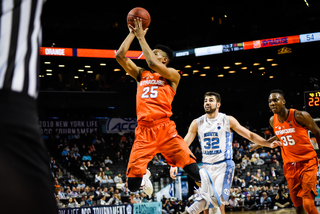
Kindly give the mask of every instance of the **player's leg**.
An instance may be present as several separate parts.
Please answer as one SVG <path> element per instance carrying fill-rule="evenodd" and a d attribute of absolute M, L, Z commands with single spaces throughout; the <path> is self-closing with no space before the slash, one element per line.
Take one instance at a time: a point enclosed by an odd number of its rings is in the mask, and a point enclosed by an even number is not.
<path fill-rule="evenodd" d="M 299 193 L 298 192 L 298 196 L 302 197 L 302 202 L 304 210 L 309 214 L 318 214 L 318 212 L 316 208 L 314 200 L 315 200 L 315 196 L 318 196 L 317 191 L 315 187 L 316 187 L 317 183 L 317 171 L 318 167 L 317 162 L 318 164 L 318 160 L 316 157 L 315 160 L 310 160 L 309 163 L 304 166 L 301 170 L 303 171 L 300 178 L 302 187 Z M 303 170 L 307 168 L 309 170 Z"/>
<path fill-rule="evenodd" d="M 149 128 L 141 127 L 137 127 L 135 134 L 135 141 L 132 147 L 131 153 L 129 159 L 127 170 L 128 184 L 128 189 L 132 192 L 138 191 L 141 185 L 147 185 L 148 189 L 146 193 L 149 195 L 150 194 L 150 190 L 153 191 L 152 185 L 149 179 L 151 173 L 147 171 L 147 166 L 157 152 L 156 146 L 155 142 L 151 139 L 148 133 L 150 130 Z"/>
<path fill-rule="evenodd" d="M 158 147 L 161 153 L 164 157 L 169 165 L 173 166 L 172 165 L 183 168 L 186 173 L 196 182 L 200 182 L 201 180 L 199 173 L 199 168 L 196 162 L 196 158 L 189 149 L 186 143 L 181 136 L 177 134 L 175 123 L 171 121 L 160 125 L 155 129 L 158 140 Z"/>
<path fill-rule="evenodd" d="M 298 196 L 298 194 L 301 189 L 300 181 L 298 176 L 297 175 L 297 170 L 295 165 L 289 164 L 284 164 L 283 167 L 284 174 L 286 178 L 289 190 L 290 197 L 292 202 L 293 203 L 297 214 L 303 214 L 304 208 L 303 210 L 302 198 Z"/>

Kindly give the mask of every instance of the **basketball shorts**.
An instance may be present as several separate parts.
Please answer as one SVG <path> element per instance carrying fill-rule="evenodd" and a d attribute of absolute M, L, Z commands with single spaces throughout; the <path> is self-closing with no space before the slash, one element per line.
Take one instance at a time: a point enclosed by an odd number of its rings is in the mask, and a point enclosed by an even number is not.
<path fill-rule="evenodd" d="M 142 177 L 146 173 L 146 169 L 148 164 L 153 158 L 157 153 L 161 153 L 166 160 L 169 165 L 173 166 L 184 167 L 192 163 L 196 163 L 196 159 L 181 136 L 179 136 L 177 132 L 175 123 L 168 118 L 164 118 L 154 122 L 139 122 L 136 128 L 135 133 L 135 141 L 132 148 L 127 169 L 127 177 Z"/>
<path fill-rule="evenodd" d="M 0 195 L 1 207 L 1 213 L 24 213 L 29 214 L 58 213 L 56 202 L 54 196 L 54 191 L 53 178 L 51 174 L 49 164 L 50 159 L 46 148 L 43 142 L 39 126 L 37 114 L 37 102 L 26 94 L 17 93 L 9 91 L 0 90 L 0 98 L 1 102 L 0 107 L 0 167 L 1 177 L 0 188 L 3 194 Z"/>
<path fill-rule="evenodd" d="M 216 164 L 212 164 L 202 163 L 204 164 L 200 168 L 205 168 L 208 172 L 213 182 L 216 191 L 217 191 L 218 195 L 220 195 L 222 200 L 221 199 L 222 204 L 228 204 L 229 197 L 230 193 L 230 189 L 232 184 L 234 172 L 235 165 L 233 160 L 227 160 L 223 162 Z"/>
<path fill-rule="evenodd" d="M 287 163 L 283 165 L 284 174 L 286 178 L 288 185 L 290 196 L 293 203 L 295 207 L 302 206 L 302 197 L 312 194 L 316 197 L 318 194 L 316 189 L 317 181 L 317 171 L 319 162 L 317 156 L 309 160 L 301 162 Z"/>

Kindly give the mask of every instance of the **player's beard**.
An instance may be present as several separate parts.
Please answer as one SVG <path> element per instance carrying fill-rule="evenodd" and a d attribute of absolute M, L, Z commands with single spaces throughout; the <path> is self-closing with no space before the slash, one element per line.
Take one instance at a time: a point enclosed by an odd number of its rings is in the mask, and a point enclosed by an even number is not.
<path fill-rule="evenodd" d="M 217 110 L 217 106 L 216 104 L 215 108 L 211 108 L 208 110 L 205 109 L 205 113 L 207 114 L 211 114 L 215 112 Z"/>

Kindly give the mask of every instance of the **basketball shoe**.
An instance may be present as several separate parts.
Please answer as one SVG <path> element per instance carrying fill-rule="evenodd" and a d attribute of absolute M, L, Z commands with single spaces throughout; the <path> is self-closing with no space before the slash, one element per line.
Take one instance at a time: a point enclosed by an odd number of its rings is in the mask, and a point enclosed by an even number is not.
<path fill-rule="evenodd" d="M 153 192 L 153 186 L 150 180 L 151 173 L 147 168 L 147 171 L 145 175 L 143 175 L 143 180 L 142 178 L 141 186 L 143 187 L 143 191 L 148 195 L 150 196 Z"/>

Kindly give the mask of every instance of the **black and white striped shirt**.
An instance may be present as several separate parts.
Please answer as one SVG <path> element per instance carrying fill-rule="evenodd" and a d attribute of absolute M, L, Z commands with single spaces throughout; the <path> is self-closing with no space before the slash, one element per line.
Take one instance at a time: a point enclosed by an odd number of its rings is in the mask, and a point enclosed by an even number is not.
<path fill-rule="evenodd" d="M 38 84 L 39 54 L 39 48 L 41 40 L 41 22 L 40 18 L 45 0 L 0 0 L 0 90 L 6 90 L 25 93 L 34 98 L 36 98 L 38 94 L 37 88 Z"/>

